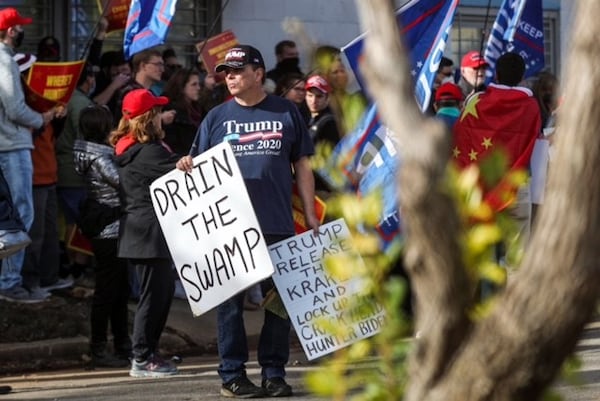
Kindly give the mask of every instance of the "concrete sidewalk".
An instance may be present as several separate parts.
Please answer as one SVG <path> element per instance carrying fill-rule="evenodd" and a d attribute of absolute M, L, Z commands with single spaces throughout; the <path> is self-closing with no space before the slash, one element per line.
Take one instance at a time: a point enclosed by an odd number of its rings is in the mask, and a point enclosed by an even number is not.
<path fill-rule="evenodd" d="M 77 337 L 15 343 L 0 343 L 0 374 L 25 372 L 53 368 L 85 367 L 89 361 L 87 354 L 88 350 L 89 339 L 83 335 Z M 175 298 L 172 305 L 166 327 L 161 337 L 160 348 L 162 354 L 166 356 L 176 355 L 185 356 L 217 355 L 216 337 L 217 339 L 216 308 L 194 319 L 187 300 Z M 264 312 L 261 308 L 255 311 L 245 311 L 245 322 L 250 349 L 255 349 L 263 320 Z M 129 309 L 134 313 L 136 305 L 132 302 Z"/>

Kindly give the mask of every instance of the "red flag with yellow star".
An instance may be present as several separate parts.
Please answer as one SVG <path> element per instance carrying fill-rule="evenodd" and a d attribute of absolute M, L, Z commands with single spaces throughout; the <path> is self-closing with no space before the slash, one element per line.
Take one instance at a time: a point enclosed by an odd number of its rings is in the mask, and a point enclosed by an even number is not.
<path fill-rule="evenodd" d="M 493 151 L 502 151 L 506 158 L 509 171 L 520 169 L 528 169 L 535 141 L 541 133 L 541 119 L 539 107 L 530 90 L 523 87 L 512 87 L 495 84 L 490 84 L 485 92 L 475 94 L 467 101 L 462 112 L 453 129 L 454 141 L 453 158 L 459 167 L 463 168 L 472 163 L 480 165 Z M 497 210 L 504 207 L 501 205 L 494 205 Z M 489 188 L 488 195 L 492 195 L 493 190 Z"/>

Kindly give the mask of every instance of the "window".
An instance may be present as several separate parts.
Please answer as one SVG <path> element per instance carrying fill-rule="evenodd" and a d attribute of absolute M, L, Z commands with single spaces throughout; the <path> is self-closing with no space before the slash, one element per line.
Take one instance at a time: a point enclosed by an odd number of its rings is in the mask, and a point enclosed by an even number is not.
<path fill-rule="evenodd" d="M 100 17 L 99 4 L 106 4 L 106 0 L 16 0 L 2 2 L 2 7 L 16 7 L 22 15 L 34 18 L 34 23 L 26 27 L 25 43 L 20 51 L 36 54 L 38 41 L 45 36 L 50 35 L 55 36 L 61 44 L 62 60 L 74 60 L 81 59 L 92 40 L 95 29 Z M 196 55 L 195 44 L 205 38 L 220 10 L 220 1 L 202 0 L 179 0 L 169 33 L 166 45 L 174 48 L 183 65 L 193 65 L 196 61 Z M 103 45 L 103 51 L 122 49 L 123 31 L 109 33 Z M 220 32 L 220 19 L 214 23 L 212 35 Z"/>
<path fill-rule="evenodd" d="M 219 10 L 218 6 L 220 2 L 205 0 L 179 0 L 167 39 L 165 46 L 172 47 L 183 65 L 193 65 L 196 60 L 195 44 L 205 37 L 209 29 L 208 22 L 213 20 Z M 89 40 L 99 18 L 97 0 L 77 0 L 72 2 L 71 9 L 72 13 L 71 28 L 73 41 L 71 50 L 73 55 L 79 57 Z M 102 50 L 122 50 L 123 31 L 108 33 Z M 216 32 L 220 31 L 220 26 L 215 26 Z"/>

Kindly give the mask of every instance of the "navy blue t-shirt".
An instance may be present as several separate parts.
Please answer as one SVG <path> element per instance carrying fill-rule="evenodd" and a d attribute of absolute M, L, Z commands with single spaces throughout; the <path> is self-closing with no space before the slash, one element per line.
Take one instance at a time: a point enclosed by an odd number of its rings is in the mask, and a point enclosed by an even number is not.
<path fill-rule="evenodd" d="M 297 108 L 292 102 L 274 95 L 268 95 L 260 104 L 249 107 L 239 105 L 235 100 L 231 100 L 212 109 L 202 121 L 190 152 L 193 157 L 225 141 L 229 142 L 235 155 L 247 188 L 250 198 L 263 234 L 274 235 L 290 235 L 294 233 L 294 227 L 291 204 L 292 184 L 292 173 L 291 164 L 303 157 L 312 155 L 315 151 L 306 126 Z"/>

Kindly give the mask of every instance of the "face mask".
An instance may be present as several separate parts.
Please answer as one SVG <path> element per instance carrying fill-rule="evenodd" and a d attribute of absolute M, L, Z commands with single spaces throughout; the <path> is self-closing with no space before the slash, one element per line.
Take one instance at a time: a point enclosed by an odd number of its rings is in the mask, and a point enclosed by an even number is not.
<path fill-rule="evenodd" d="M 290 71 L 294 72 L 297 71 L 299 64 L 299 59 L 298 57 L 295 57 L 291 58 L 287 58 L 282 60 L 279 64 L 282 70 L 286 71 Z"/>
<path fill-rule="evenodd" d="M 18 33 L 16 37 L 14 42 L 15 48 L 16 48 L 20 47 L 23 41 L 25 33 L 24 31 L 18 31 Z"/>
<path fill-rule="evenodd" d="M 447 76 L 442 79 L 441 84 L 448 83 L 454 83 L 454 81 L 453 76 Z"/>

